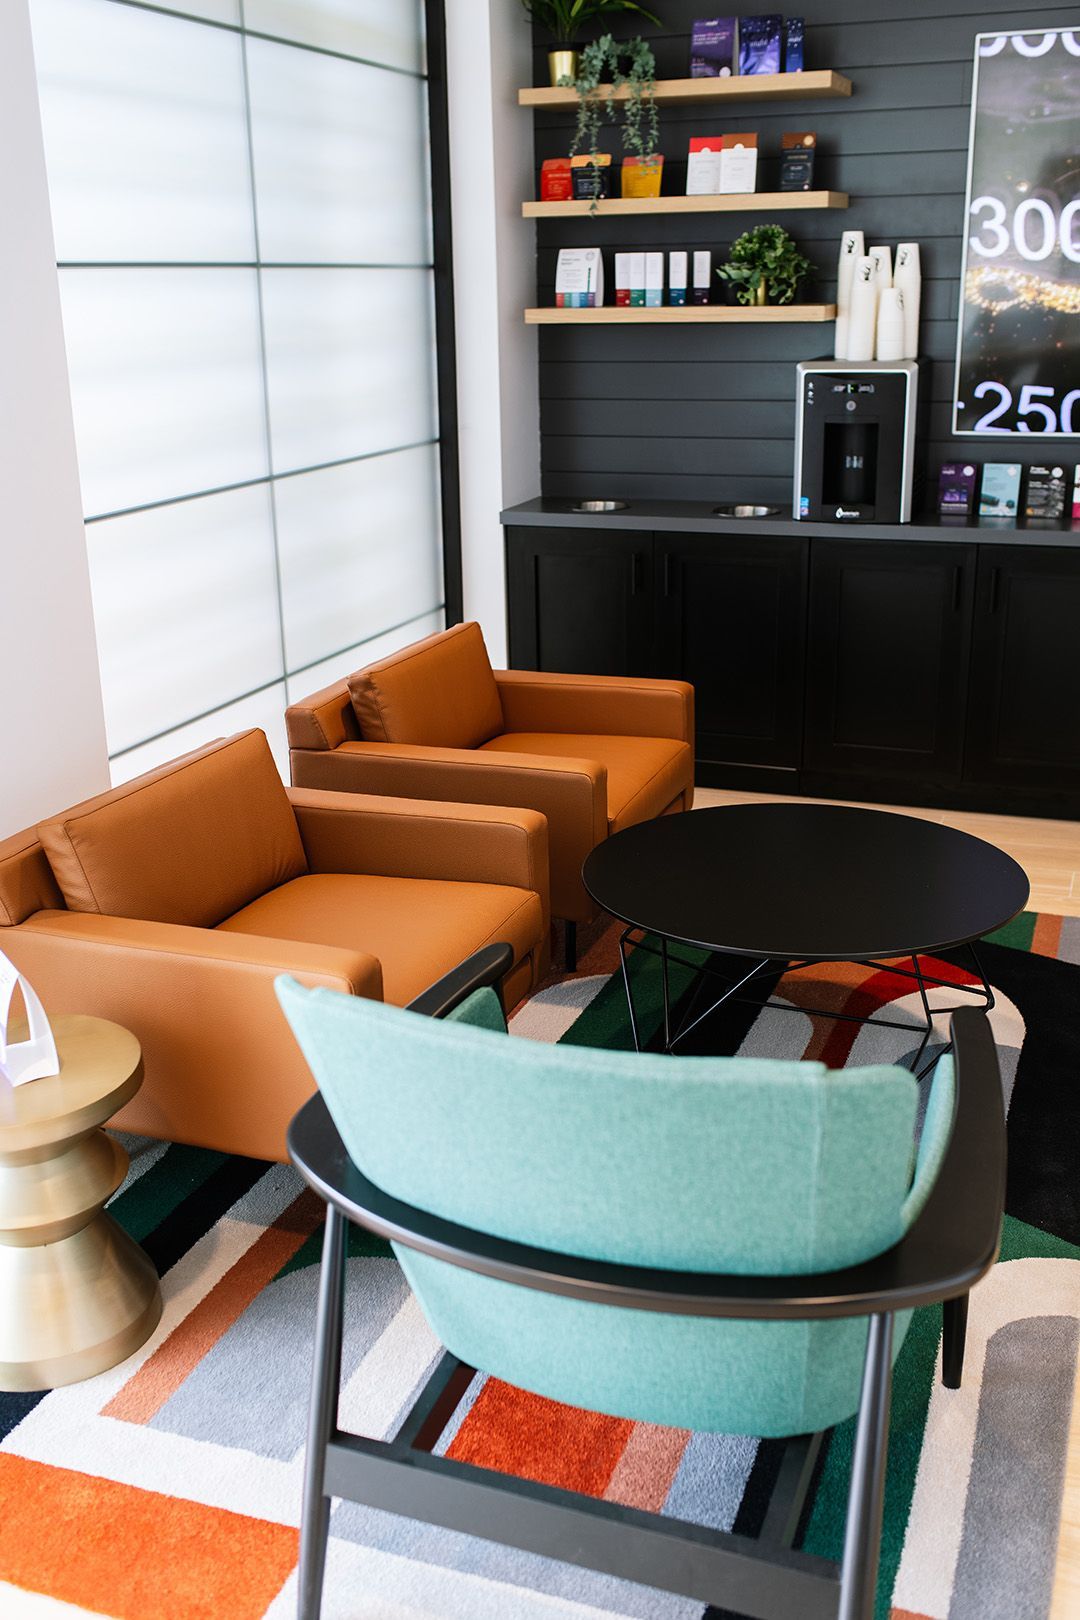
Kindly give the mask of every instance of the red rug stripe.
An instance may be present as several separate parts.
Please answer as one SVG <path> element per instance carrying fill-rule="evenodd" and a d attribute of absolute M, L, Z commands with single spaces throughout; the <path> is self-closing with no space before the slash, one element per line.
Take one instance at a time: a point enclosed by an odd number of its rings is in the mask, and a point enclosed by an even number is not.
<path fill-rule="evenodd" d="M 452 1458 L 549 1485 L 599 1497 L 604 1495 L 635 1426 L 632 1421 L 603 1416 L 545 1399 L 491 1378 L 483 1387 L 447 1452 Z"/>

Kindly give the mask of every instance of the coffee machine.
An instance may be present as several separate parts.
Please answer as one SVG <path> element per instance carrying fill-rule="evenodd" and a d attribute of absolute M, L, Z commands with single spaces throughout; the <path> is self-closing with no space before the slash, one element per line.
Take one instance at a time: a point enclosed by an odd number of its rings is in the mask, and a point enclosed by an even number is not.
<path fill-rule="evenodd" d="M 911 521 L 916 469 L 917 416 L 919 409 L 919 365 L 913 360 L 854 363 L 844 360 L 802 361 L 797 368 L 794 518 L 832 522 L 906 523 Z"/>

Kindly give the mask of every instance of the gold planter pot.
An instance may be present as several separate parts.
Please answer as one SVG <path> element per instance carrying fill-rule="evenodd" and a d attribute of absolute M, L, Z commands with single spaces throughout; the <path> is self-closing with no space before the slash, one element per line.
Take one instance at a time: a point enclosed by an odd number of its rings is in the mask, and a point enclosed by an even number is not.
<path fill-rule="evenodd" d="M 579 53 L 574 49 L 559 48 L 550 50 L 548 55 L 550 82 L 553 87 L 558 85 L 561 79 L 567 78 L 573 81 L 578 77 Z"/>
<path fill-rule="evenodd" d="M 767 283 L 764 277 L 756 290 L 755 301 L 758 306 L 764 306 L 767 304 L 768 292 Z"/>

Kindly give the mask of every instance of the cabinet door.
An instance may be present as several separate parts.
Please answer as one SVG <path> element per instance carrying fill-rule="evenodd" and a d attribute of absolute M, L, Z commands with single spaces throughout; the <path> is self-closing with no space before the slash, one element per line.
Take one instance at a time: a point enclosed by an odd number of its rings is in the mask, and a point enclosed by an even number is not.
<path fill-rule="evenodd" d="M 976 556 L 973 546 L 895 541 L 821 540 L 812 542 L 804 765 L 806 769 L 861 775 L 883 774 L 944 783 L 958 780 L 961 774 L 965 702 Z"/>
<path fill-rule="evenodd" d="M 985 545 L 980 551 L 972 662 L 965 777 L 971 781 L 1074 791 L 1080 788 L 1080 658 L 1076 644 L 1080 633 L 1080 552 L 1066 548 Z"/>
<path fill-rule="evenodd" d="M 507 565 L 509 624 L 509 656 L 511 667 L 566 673 L 640 675 L 652 672 L 652 535 L 648 533 L 520 526 L 507 528 Z"/>
<path fill-rule="evenodd" d="M 805 639 L 806 541 L 755 533 L 751 536 L 656 535 L 657 675 L 686 679 L 694 685 L 698 759 L 711 762 L 794 768 L 799 764 Z"/>

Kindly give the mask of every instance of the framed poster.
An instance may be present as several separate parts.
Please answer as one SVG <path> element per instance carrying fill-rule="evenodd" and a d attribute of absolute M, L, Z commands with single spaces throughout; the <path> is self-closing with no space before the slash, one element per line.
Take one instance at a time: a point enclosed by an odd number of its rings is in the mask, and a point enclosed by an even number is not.
<path fill-rule="evenodd" d="M 981 34 L 976 39 L 952 432 L 959 435 L 1031 435 L 1072 438 L 1080 432 L 1080 29 Z"/>

